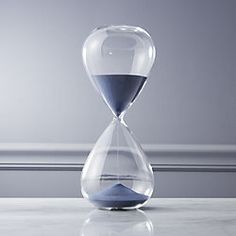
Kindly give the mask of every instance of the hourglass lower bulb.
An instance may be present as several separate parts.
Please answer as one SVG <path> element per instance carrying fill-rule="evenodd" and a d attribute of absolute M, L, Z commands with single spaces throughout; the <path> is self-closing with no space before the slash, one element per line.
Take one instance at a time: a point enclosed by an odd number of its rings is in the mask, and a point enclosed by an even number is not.
<path fill-rule="evenodd" d="M 110 209 L 130 209 L 137 208 L 145 204 L 152 194 L 154 182 L 152 170 L 141 147 L 135 139 L 123 119 L 125 113 L 135 100 L 141 91 L 147 81 L 147 77 L 155 59 L 155 49 L 150 36 L 146 31 L 138 27 L 126 26 L 110 26 L 98 28 L 93 31 L 86 40 L 83 47 L 83 59 L 86 70 L 92 83 L 105 102 L 111 110 L 114 116 L 112 121 L 100 137 L 93 148 L 88 157 L 82 172 L 81 181 L 82 195 L 99 208 Z"/>

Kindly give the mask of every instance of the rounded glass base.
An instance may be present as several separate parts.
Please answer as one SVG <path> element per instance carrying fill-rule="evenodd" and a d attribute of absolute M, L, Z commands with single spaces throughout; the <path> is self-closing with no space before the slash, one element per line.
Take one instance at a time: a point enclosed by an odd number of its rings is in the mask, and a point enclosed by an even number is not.
<path fill-rule="evenodd" d="M 98 208 L 102 209 L 115 210 L 125 210 L 136 209 L 142 206 L 149 200 L 150 196 L 145 195 L 137 192 L 132 189 L 121 183 L 117 183 L 110 186 L 103 189 L 103 190 L 89 195 L 85 195 L 86 198 L 94 205 Z"/>
<path fill-rule="evenodd" d="M 129 206 L 125 205 L 127 204 L 121 205 L 119 207 L 115 206 L 106 207 L 102 207 L 91 201 L 90 202 L 96 207 L 101 210 L 116 211 L 134 210 L 138 209 L 142 207 L 147 203 L 149 199 L 145 201 L 146 202 L 135 204 L 137 205 Z"/>

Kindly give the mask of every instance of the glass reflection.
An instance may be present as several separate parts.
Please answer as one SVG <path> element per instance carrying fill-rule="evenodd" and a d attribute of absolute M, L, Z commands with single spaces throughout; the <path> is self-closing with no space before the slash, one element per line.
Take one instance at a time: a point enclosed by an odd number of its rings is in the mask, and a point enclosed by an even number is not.
<path fill-rule="evenodd" d="M 131 236 L 135 235 L 136 236 L 144 236 L 142 235 L 149 236 L 153 235 L 153 225 L 150 219 L 146 216 L 144 212 L 140 210 L 136 210 L 128 212 L 126 211 L 109 211 L 93 210 L 89 215 L 85 221 L 82 228 L 81 232 L 81 236 L 110 236 L 117 235 L 121 236 L 125 235 Z"/>

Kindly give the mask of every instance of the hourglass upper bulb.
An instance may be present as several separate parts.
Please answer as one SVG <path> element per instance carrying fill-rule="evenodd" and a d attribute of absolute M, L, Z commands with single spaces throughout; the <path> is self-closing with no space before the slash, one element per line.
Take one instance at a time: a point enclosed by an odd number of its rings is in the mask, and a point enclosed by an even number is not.
<path fill-rule="evenodd" d="M 146 81 L 155 59 L 155 48 L 152 40 L 149 34 L 142 28 L 138 27 L 123 25 L 117 26 L 107 26 L 98 28 L 92 31 L 84 43 L 82 52 L 84 64 L 87 72 L 92 83 L 96 89 L 101 95 L 106 103 L 112 111 L 114 115 L 118 117 L 128 109 L 135 100 L 142 89 Z"/>

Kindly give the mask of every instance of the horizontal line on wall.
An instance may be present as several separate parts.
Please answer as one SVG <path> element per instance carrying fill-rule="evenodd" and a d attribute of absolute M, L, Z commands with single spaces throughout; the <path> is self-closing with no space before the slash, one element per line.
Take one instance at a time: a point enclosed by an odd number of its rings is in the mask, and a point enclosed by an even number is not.
<path fill-rule="evenodd" d="M 152 167 L 154 171 L 172 171 L 191 172 L 236 172 L 236 165 L 204 165 L 194 164 L 190 165 L 186 164 L 167 164 L 159 165 L 153 164 Z"/>
<path fill-rule="evenodd" d="M 70 163 L 71 164 L 59 163 L 55 164 L 51 163 L 52 164 L 46 163 L 2 163 L 4 164 L 0 164 L 0 170 L 15 170 L 36 171 L 34 170 L 41 171 L 82 171 L 83 165 L 84 164 Z M 194 172 L 236 172 L 236 165 L 193 165 L 165 164 L 161 165 L 153 164 L 152 167 L 153 171 L 157 172 L 160 171 L 169 171 Z"/>
<path fill-rule="evenodd" d="M 44 170 L 67 171 L 81 171 L 84 163 L 93 146 L 90 144 L 81 144 L 29 143 L 0 143 L 0 170 Z M 145 144 L 142 146 L 151 164 L 154 171 L 191 171 L 236 172 L 236 145 L 167 145 Z"/>
<path fill-rule="evenodd" d="M 73 163 L 68 164 L 64 163 L 1 163 L 0 166 L 0 170 L 29 170 L 27 171 L 36 170 L 40 170 L 44 171 L 48 170 L 59 171 L 81 171 L 83 167 L 83 164 Z"/>
<path fill-rule="evenodd" d="M 3 152 L 89 152 L 93 148 L 93 144 L 85 144 L 63 143 L 0 143 L 0 153 Z M 143 144 L 142 146 L 145 152 L 166 152 L 170 153 L 171 152 L 175 153 L 176 152 L 207 152 L 207 153 L 211 152 L 236 153 L 236 145 L 201 145 L 195 144 L 191 145 L 191 144 L 184 145 L 180 144 L 181 145 L 175 144 L 167 145 L 153 144 Z"/>

